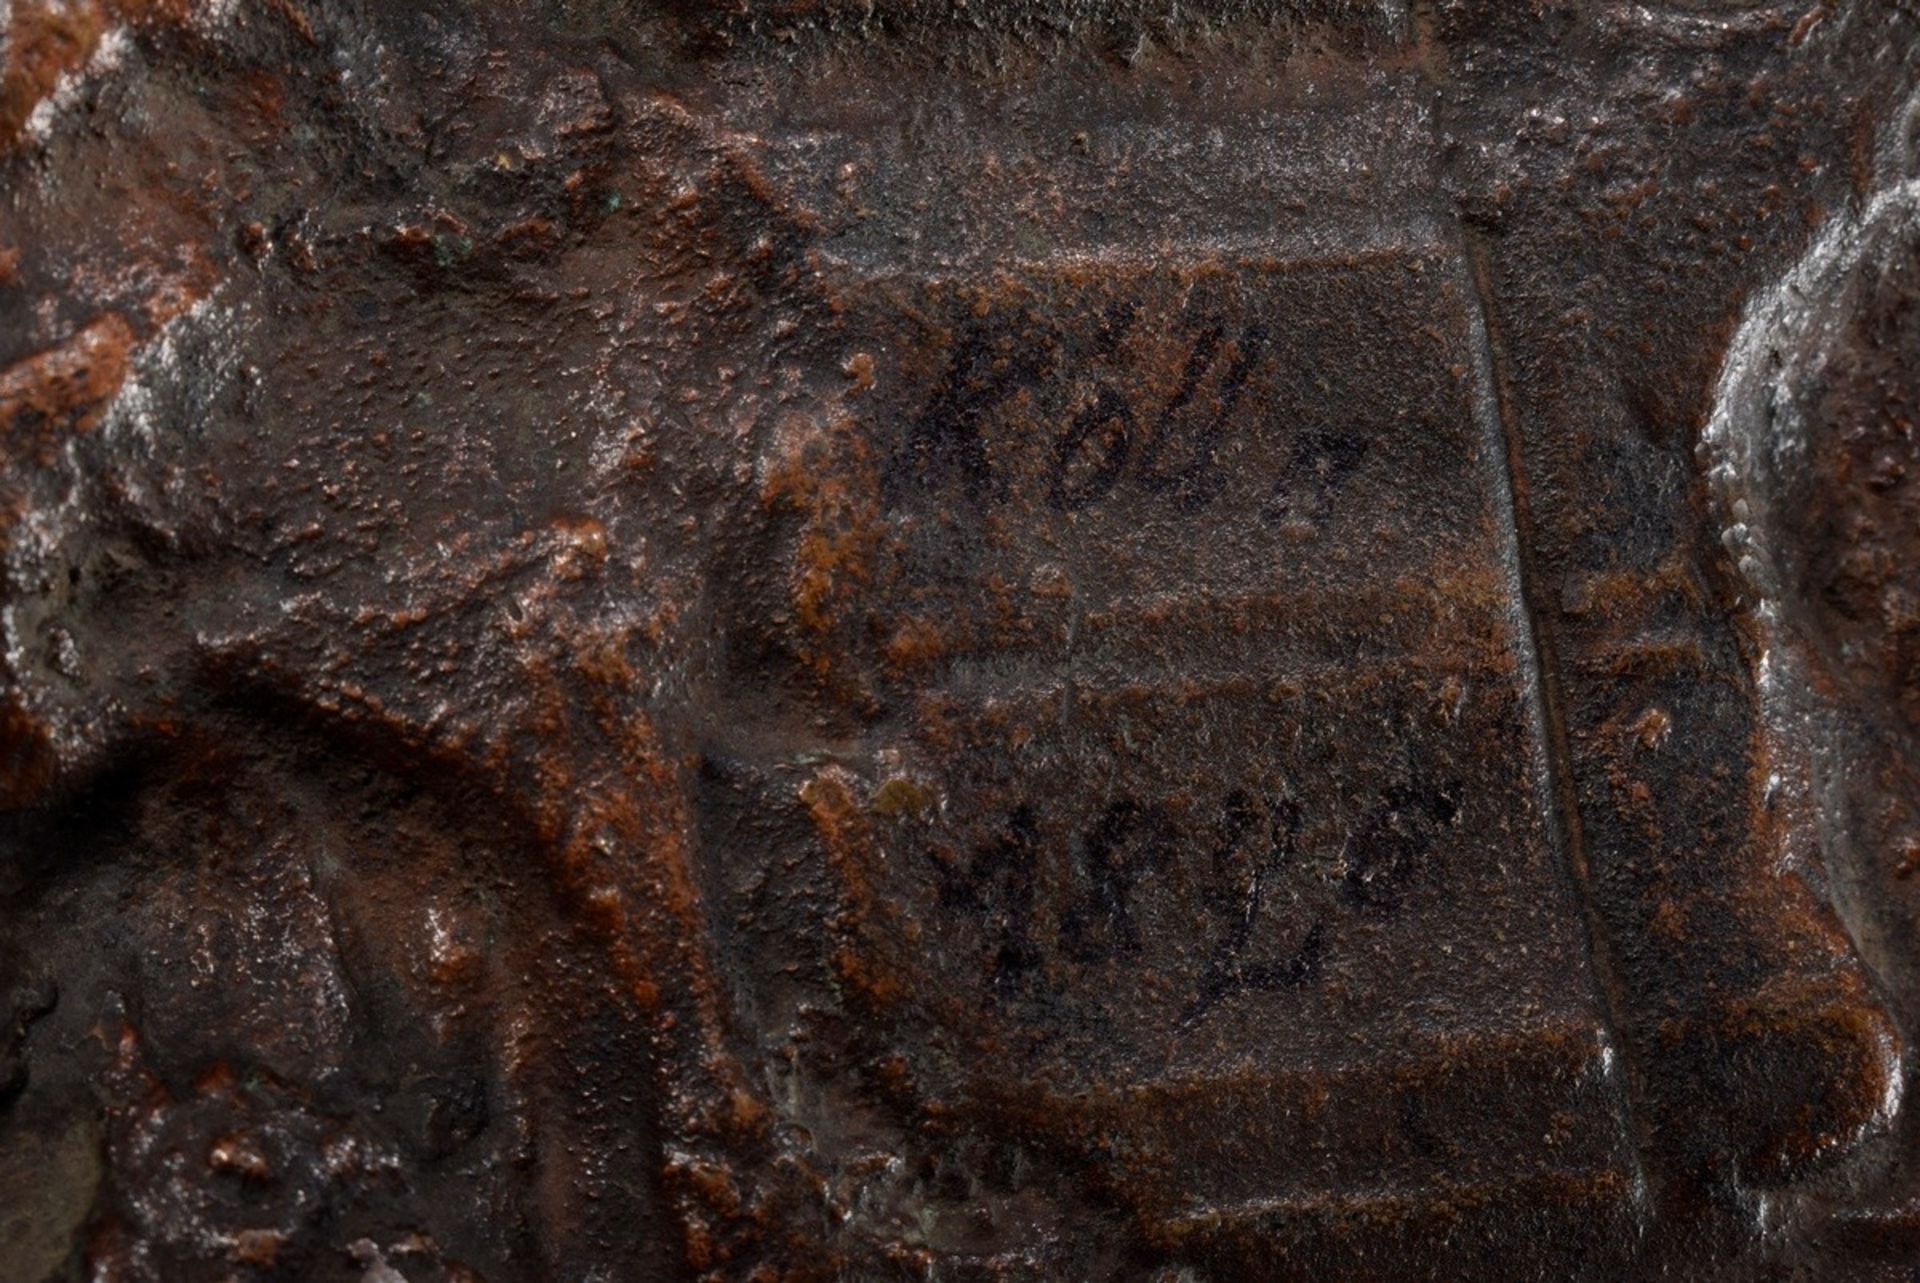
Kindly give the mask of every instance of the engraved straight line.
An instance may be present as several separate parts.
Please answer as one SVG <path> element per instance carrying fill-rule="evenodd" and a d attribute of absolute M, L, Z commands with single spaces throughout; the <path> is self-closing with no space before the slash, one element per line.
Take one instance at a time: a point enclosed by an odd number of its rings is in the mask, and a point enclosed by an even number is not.
<path fill-rule="evenodd" d="M 1322 694 L 1371 686 L 1379 679 L 1415 679 L 1466 675 L 1496 681 L 1511 676 L 1516 665 L 1491 661 L 1480 662 L 1412 653 L 1394 656 L 1282 661 L 1257 669 L 1242 667 L 1218 674 L 1194 677 L 1181 670 L 1185 660 L 1175 657 L 1152 669 L 1117 657 L 1101 662 L 1078 662 L 1063 670 L 1060 652 L 1019 651 L 1008 663 L 1005 651 L 989 659 L 976 654 L 958 656 L 936 669 L 928 689 L 1040 701 L 1061 696 L 1070 685 L 1078 702 L 1136 695 L 1185 701 L 1196 699 L 1246 700 L 1289 683 L 1318 689 Z M 1301 698 L 1306 692 L 1282 692 L 1289 701 Z M 1123 662 L 1132 666 L 1122 673 Z"/>
<path fill-rule="evenodd" d="M 1615 1051 L 1623 1051 L 1622 1020 L 1626 1002 L 1591 891 L 1591 873 L 1580 815 L 1551 632 L 1544 624 L 1535 565 L 1528 536 L 1533 526 L 1524 479 L 1523 461 L 1508 372 L 1493 327 L 1491 276 L 1485 249 L 1464 226 L 1459 231 L 1469 275 L 1466 292 L 1471 353 L 1476 368 L 1474 399 L 1476 416 L 1481 420 L 1496 476 L 1495 502 L 1504 520 L 1506 553 L 1519 604 L 1516 623 L 1523 667 L 1531 667 L 1535 724 L 1552 816 L 1551 839 L 1561 852 L 1561 864 L 1584 923 L 1586 950 L 1608 1039 Z M 1615 1081 L 1619 1112 L 1632 1144 L 1636 1192 L 1644 1192 L 1646 1176 L 1630 1093 L 1622 1075 L 1608 1075 Z"/>
<path fill-rule="evenodd" d="M 1139 691 L 1182 697 L 1219 694 L 1237 698 L 1280 682 L 1309 682 L 1336 691 L 1375 685 L 1380 678 L 1441 678 L 1463 674 L 1496 680 L 1510 676 L 1517 665 L 1411 651 L 1397 655 L 1368 655 L 1346 659 L 1289 659 L 1282 654 L 1259 668 L 1239 664 L 1199 677 L 1187 672 L 1195 658 L 1176 655 L 1149 669 L 1136 658 L 1116 655 L 1105 661 L 1078 661 L 1067 668 L 1059 662 L 1069 657 L 1064 646 L 1060 651 L 971 651 L 935 668 L 947 686 L 990 688 L 999 677 L 1019 684 L 1006 689 L 1006 694 L 1029 689 L 1046 696 L 1059 694 L 1069 677 L 1082 698 Z M 1129 665 L 1129 672 L 1113 672 L 1117 665 Z M 1200 661 L 1218 658 L 1200 654 Z"/>
<path fill-rule="evenodd" d="M 1068 1110 L 1100 1115 L 1107 1110 L 1122 1115 L 1145 1109 L 1170 1108 L 1177 1113 L 1234 1096 L 1286 1103 L 1336 1090 L 1350 1093 L 1356 1099 L 1371 1099 L 1383 1090 L 1427 1090 L 1463 1078 L 1480 1083 L 1523 1060 L 1571 1071 L 1570 1078 L 1584 1075 L 1590 1062 L 1605 1056 L 1604 1031 L 1596 1031 L 1588 1020 L 1575 1022 L 1555 1017 L 1551 1022 L 1517 1030 L 1493 1032 L 1448 1030 L 1411 1034 L 1385 1059 L 1373 1051 L 1336 1051 L 1307 1065 L 1243 1067 L 1224 1072 L 1166 1076 L 1119 1084 L 1091 1084 L 1076 1092 Z M 1547 1096 L 1540 1098 L 1558 1104 L 1559 1097 Z"/>
<path fill-rule="evenodd" d="M 1424 1212 L 1450 1219 L 1463 1206 L 1486 1208 L 1543 1201 L 1577 1206 L 1633 1198 L 1633 1192 L 1619 1188 L 1625 1182 L 1616 1170 L 1569 1166 L 1535 1169 L 1508 1179 L 1479 1182 L 1450 1181 L 1398 1186 L 1382 1185 L 1366 1190 L 1267 1196 L 1209 1204 L 1170 1216 L 1167 1223 L 1178 1232 L 1193 1233 L 1247 1222 L 1344 1213 L 1358 1222 L 1375 1215 L 1399 1218 Z"/>
<path fill-rule="evenodd" d="M 1096 244 L 1062 247 L 1043 254 L 996 253 L 929 260 L 904 269 L 893 260 L 878 268 L 846 256 L 825 252 L 821 260 L 834 270 L 867 286 L 904 282 L 915 287 L 965 285 L 1011 273 L 1044 275 L 1108 268 L 1131 269 L 1143 275 L 1164 271 L 1177 272 L 1219 262 L 1279 275 L 1360 269 L 1452 253 L 1452 244 L 1425 222 L 1416 228 L 1383 225 L 1371 230 L 1378 238 L 1355 246 L 1350 235 L 1335 250 L 1324 236 L 1304 235 L 1277 243 L 1271 234 L 1184 237 L 1147 248 L 1129 244 Z"/>

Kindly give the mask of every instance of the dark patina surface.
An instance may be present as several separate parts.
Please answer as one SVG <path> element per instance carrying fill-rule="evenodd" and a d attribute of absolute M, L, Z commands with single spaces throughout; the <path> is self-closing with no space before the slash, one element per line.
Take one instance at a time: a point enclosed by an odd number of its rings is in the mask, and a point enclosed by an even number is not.
<path fill-rule="evenodd" d="M 12 0 L 0 13 L 0 1281 L 922 1280 L 1911 1279 L 1920 1253 L 1920 1127 L 1907 1103 L 1920 990 L 1920 13 L 1903 0 L 723 0 Z"/>

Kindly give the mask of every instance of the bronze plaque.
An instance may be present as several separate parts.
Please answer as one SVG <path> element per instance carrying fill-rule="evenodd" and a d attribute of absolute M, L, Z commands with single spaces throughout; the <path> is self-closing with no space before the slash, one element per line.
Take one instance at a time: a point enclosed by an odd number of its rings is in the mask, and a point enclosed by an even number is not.
<path fill-rule="evenodd" d="M 1467 0 L 504 0 L 12 0 L 0 34 L 0 1283 L 316 1280 L 501 1283 L 517 1280 L 1907 1280 L 1920 1249 L 1909 1039 L 1920 1004 L 1920 14 L 1902 0 L 1472 3 Z"/>

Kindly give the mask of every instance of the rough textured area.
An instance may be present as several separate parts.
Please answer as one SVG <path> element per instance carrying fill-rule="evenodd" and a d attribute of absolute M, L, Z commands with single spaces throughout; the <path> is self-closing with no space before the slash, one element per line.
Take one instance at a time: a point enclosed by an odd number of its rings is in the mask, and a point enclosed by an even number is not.
<path fill-rule="evenodd" d="M 1920 21 L 1911 1 L 1051 0 L 11 0 L 0 24 L 0 1281 L 1029 1280 L 1911 1280 L 1920 1251 L 1920 1127 L 1908 1100 L 1920 996 Z"/>

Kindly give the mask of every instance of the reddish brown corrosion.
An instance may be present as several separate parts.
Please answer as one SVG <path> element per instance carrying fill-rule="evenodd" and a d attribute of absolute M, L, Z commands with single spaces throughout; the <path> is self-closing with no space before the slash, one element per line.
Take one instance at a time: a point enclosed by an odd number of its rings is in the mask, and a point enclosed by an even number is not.
<path fill-rule="evenodd" d="M 1920 582 L 1916 582 L 1920 19 L 1903 3 L 1106 0 L 517 0 L 493 5 L 14 0 L 0 67 L 0 1282 L 250 1280 L 1905 1279 L 1920 1236 L 1909 1040 L 1920 1015 Z"/>

